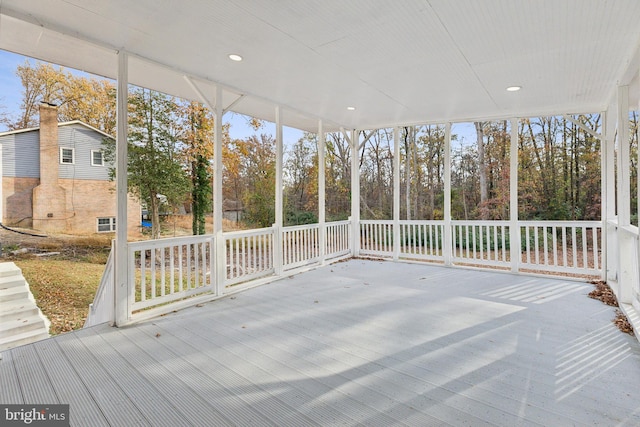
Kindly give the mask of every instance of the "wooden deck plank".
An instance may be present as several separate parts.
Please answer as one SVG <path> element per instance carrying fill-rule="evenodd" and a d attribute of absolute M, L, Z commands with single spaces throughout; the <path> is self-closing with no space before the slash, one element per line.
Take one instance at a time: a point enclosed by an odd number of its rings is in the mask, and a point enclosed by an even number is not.
<path fill-rule="evenodd" d="M 33 344 L 33 348 L 37 351 L 44 368 L 48 373 L 53 388 L 61 403 L 70 404 L 70 425 L 79 427 L 89 425 L 98 427 L 109 425 L 100 408 L 91 396 L 91 392 L 81 380 L 73 366 L 68 360 L 58 344 L 57 340 L 48 339 Z"/>
<path fill-rule="evenodd" d="M 205 341 L 183 333 L 174 334 L 169 322 L 162 322 L 163 327 L 156 323 L 155 327 L 160 331 L 159 339 L 169 342 L 170 347 L 183 359 L 192 363 L 200 368 L 203 375 L 215 380 L 222 394 L 240 400 L 247 406 L 253 409 L 265 420 L 277 426 L 285 426 L 314 425 L 310 419 L 270 394 L 253 381 L 254 370 L 246 371 L 244 365 L 234 370 L 234 360 L 225 358 L 218 345 L 208 345 Z"/>
<path fill-rule="evenodd" d="M 99 406 L 101 411 L 110 425 L 126 427 L 134 425 L 145 426 L 152 426 L 145 416 L 129 399 L 118 382 L 118 376 L 112 377 L 108 371 L 97 361 L 79 338 L 76 333 L 67 333 L 55 338 L 69 361 L 74 366 L 80 380 L 85 384 L 93 399 Z M 104 327 L 91 328 L 91 332 L 99 334 L 105 331 Z"/>
<path fill-rule="evenodd" d="M 131 338 L 127 330 L 115 329 L 110 333 L 101 336 L 125 359 L 136 369 L 150 380 L 162 378 L 162 381 L 153 381 L 156 388 L 175 406 L 180 409 L 185 421 L 194 425 L 215 426 L 223 426 L 232 424 L 231 420 L 223 415 L 215 406 L 215 402 L 207 401 L 198 393 L 186 384 L 184 380 L 186 376 L 184 366 L 174 370 L 175 366 L 166 363 L 167 359 L 176 358 L 175 354 L 167 351 L 162 345 L 158 345 L 157 339 L 144 334 L 135 334 L 135 340 Z"/>
<path fill-rule="evenodd" d="M 326 356 L 328 348 L 322 345 L 307 347 L 301 341 L 302 336 L 285 330 L 283 335 L 266 335 L 260 332 L 253 332 L 253 328 L 247 327 L 243 332 L 249 339 L 238 337 L 229 332 L 234 326 L 229 323 L 226 328 L 220 328 L 217 332 L 220 336 L 215 338 L 216 343 L 222 340 L 226 348 L 236 348 L 236 354 L 240 359 L 243 354 L 253 356 L 246 361 L 258 367 L 268 367 L 277 374 L 282 375 L 282 380 L 304 388 L 311 382 L 318 383 L 320 390 L 315 387 L 306 390 L 310 397 L 310 403 L 320 400 L 334 399 L 332 403 L 335 407 L 335 401 L 340 401 L 343 411 L 358 421 L 358 415 L 352 413 L 354 408 L 364 403 L 368 406 L 381 410 L 397 423 L 409 417 L 422 424 L 443 423 L 433 414 L 421 414 L 405 405 L 399 405 L 393 412 L 384 410 L 395 398 L 397 391 L 392 383 L 386 383 L 380 387 L 376 384 L 370 385 L 358 381 L 361 373 L 360 366 L 354 366 L 342 362 L 347 353 L 339 352 Z M 356 392 L 342 389 L 352 381 L 362 387 Z M 225 326 L 225 319 L 218 317 L 221 326 Z M 185 323 L 186 328 L 194 328 L 197 326 Z M 314 410 L 312 404 L 308 410 Z"/>
<path fill-rule="evenodd" d="M 640 345 L 633 337 L 619 333 L 612 324 L 613 309 L 585 296 L 592 286 L 574 281 L 413 264 L 352 260 L 294 276 L 226 298 L 121 329 L 100 326 L 31 346 L 37 350 L 8 350 L 0 364 L 3 398 L 19 400 L 24 386 L 31 399 L 55 395 L 83 417 L 97 406 L 111 425 L 359 425 L 640 425 L 640 406 L 633 392 L 640 381 Z M 42 391 L 30 390 L 43 380 L 52 383 Z M 26 359 L 36 361 L 35 372 L 28 372 Z M 165 404 L 165 412 L 151 413 L 157 404 Z M 84 401 L 78 398 L 84 387 L 89 391 Z M 89 406 L 83 413 L 72 406 Z M 24 358 L 16 366 L 15 355 Z"/>
<path fill-rule="evenodd" d="M 112 333 L 111 331 L 97 335 L 88 330 L 82 330 L 75 334 L 82 342 L 95 359 L 117 382 L 120 389 L 126 394 L 128 398 L 153 426 L 175 426 L 184 424 L 186 417 L 174 404 L 173 400 L 159 393 L 155 386 L 141 373 L 133 367 L 128 359 L 121 356 L 108 342 L 104 340 L 103 336 Z"/>
<path fill-rule="evenodd" d="M 206 361 L 201 360 L 194 360 L 190 357 L 185 357 L 185 352 L 198 356 L 193 349 L 181 349 L 182 343 L 168 335 L 164 337 L 161 344 L 148 344 L 154 351 L 164 346 L 163 355 L 159 355 L 156 360 L 171 371 L 179 374 L 181 380 L 204 400 L 215 407 L 220 409 L 224 416 L 230 420 L 230 424 L 221 425 L 275 425 L 272 423 L 264 420 L 259 413 L 240 398 L 228 393 L 227 389 L 214 379 L 217 372 L 211 371 Z M 138 341 L 150 336 L 155 336 L 159 330 L 153 323 L 147 323 L 124 329 L 128 338 Z"/>
<path fill-rule="evenodd" d="M 43 366 L 38 355 L 38 353 L 33 345 L 27 345 L 18 347 L 12 350 L 13 361 L 18 377 L 25 403 L 34 404 L 55 404 L 60 403 L 56 394 L 52 386 L 48 372 Z"/>
<path fill-rule="evenodd" d="M 307 405 L 306 415 L 319 425 L 341 421 L 351 423 L 357 422 L 357 418 L 350 417 L 348 413 L 353 413 L 363 402 L 341 395 L 342 399 L 349 398 L 350 402 L 337 404 L 338 399 L 333 398 L 329 395 L 334 392 L 334 388 L 326 384 L 326 382 L 312 377 L 296 377 L 295 381 L 291 377 L 291 366 L 295 361 L 291 358 L 286 358 L 282 364 L 276 359 L 259 358 L 264 352 L 265 348 L 246 347 L 239 341 L 227 340 L 224 336 L 208 331 L 205 336 L 200 334 L 205 328 L 206 323 L 192 322 L 177 322 L 162 326 L 170 326 L 172 331 L 177 335 L 184 337 L 194 336 L 191 342 L 200 343 L 208 340 L 219 347 L 218 352 L 225 352 L 225 360 L 234 360 L 230 368 L 239 371 L 250 372 L 252 381 L 278 398 L 284 401 L 293 408 L 299 408 L 303 405 Z M 379 422 L 396 423 L 400 421 L 386 414 Z M 205 346 L 199 349 L 206 352 Z M 235 346 L 235 350 L 229 349 Z"/>
<path fill-rule="evenodd" d="M 13 361 L 13 353 L 9 351 L 5 351 L 1 353 L 2 355 L 2 360 L 0 360 L 0 402 L 8 404 L 21 404 L 25 402 L 22 396 L 22 391 Z"/>

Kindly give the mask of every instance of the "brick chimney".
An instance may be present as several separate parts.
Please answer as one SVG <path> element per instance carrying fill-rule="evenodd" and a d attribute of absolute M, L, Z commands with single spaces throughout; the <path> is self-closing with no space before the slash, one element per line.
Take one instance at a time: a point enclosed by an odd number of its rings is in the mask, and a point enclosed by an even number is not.
<path fill-rule="evenodd" d="M 39 108 L 40 120 L 39 143 L 40 141 L 40 186 L 44 187 L 57 186 L 59 173 L 58 171 L 59 157 L 58 132 L 57 106 L 41 103 Z"/>
<path fill-rule="evenodd" d="M 33 227 L 38 230 L 50 232 L 64 232 L 68 230 L 67 223 L 72 213 L 67 210 L 66 190 L 60 186 L 58 181 L 59 173 L 59 153 L 57 107 L 43 103 L 39 107 L 40 119 L 39 139 L 40 147 L 40 184 L 33 189 Z"/>

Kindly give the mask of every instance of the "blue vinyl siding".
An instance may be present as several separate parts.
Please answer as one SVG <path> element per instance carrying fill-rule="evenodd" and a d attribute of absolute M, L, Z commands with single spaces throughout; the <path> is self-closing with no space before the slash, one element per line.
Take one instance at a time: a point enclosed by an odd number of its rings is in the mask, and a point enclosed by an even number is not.
<path fill-rule="evenodd" d="M 2 144 L 2 175 L 9 177 L 16 177 L 39 178 L 39 172 L 40 168 L 39 159 L 39 132 L 35 130 L 33 131 L 7 135 L 0 138 L 0 144 Z M 19 149 L 19 155 L 16 154 Z"/>
<path fill-rule="evenodd" d="M 59 178 L 66 179 L 95 180 L 109 180 L 109 165 L 99 166 L 92 166 L 92 151 L 102 150 L 102 143 L 105 136 L 80 124 L 70 124 L 59 127 L 58 132 L 59 147 L 73 148 L 74 152 L 74 164 L 61 164 L 58 156 L 57 163 L 50 166 L 59 168 Z M 15 133 L 0 137 L 0 144 L 2 144 L 2 175 L 10 177 L 20 177 L 39 178 L 40 174 L 39 149 L 39 132 L 37 129 L 32 131 Z"/>
<path fill-rule="evenodd" d="M 93 166 L 91 160 L 91 151 L 101 150 L 104 136 L 81 125 L 70 125 L 59 128 L 59 147 L 74 148 L 74 164 L 59 164 L 59 177 L 65 179 L 76 179 L 109 180 L 109 166 Z"/>

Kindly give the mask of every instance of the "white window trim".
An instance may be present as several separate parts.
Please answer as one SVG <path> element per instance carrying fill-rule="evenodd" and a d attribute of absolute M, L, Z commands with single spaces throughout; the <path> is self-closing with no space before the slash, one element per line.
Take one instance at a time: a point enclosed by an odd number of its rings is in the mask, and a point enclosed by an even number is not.
<path fill-rule="evenodd" d="M 94 166 L 103 167 L 105 166 L 104 157 L 102 150 L 91 150 L 91 165 Z M 95 152 L 101 153 L 101 157 L 102 163 L 100 164 L 94 163 L 94 153 L 97 153 Z"/>
<path fill-rule="evenodd" d="M 96 229 L 98 233 L 112 233 L 116 231 L 116 218 L 114 217 L 98 217 L 96 220 Z M 100 230 L 100 220 L 102 219 L 108 219 L 109 221 L 109 230 Z"/>
<path fill-rule="evenodd" d="M 75 164 L 75 149 L 70 147 L 60 147 L 60 155 L 59 160 L 60 164 L 70 165 Z M 63 162 L 63 150 L 71 150 L 71 152 L 72 162 L 68 163 L 69 162 Z"/>

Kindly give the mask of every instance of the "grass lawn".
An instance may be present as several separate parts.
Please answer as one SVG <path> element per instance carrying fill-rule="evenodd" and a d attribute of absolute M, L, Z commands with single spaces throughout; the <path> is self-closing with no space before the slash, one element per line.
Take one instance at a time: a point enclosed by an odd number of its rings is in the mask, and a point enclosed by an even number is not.
<path fill-rule="evenodd" d="M 89 304 L 93 302 L 94 297 L 104 269 L 104 264 L 82 261 L 58 259 L 22 259 L 14 261 L 21 270 L 29 285 L 38 305 L 51 322 L 50 333 L 54 335 L 82 327 L 87 316 Z"/>

